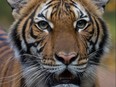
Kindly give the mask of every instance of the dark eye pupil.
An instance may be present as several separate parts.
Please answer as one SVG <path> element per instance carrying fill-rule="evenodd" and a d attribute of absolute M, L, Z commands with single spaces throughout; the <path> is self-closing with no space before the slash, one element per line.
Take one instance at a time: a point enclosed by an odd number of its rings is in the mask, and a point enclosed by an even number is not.
<path fill-rule="evenodd" d="M 39 23 L 42 25 L 40 26 L 46 26 L 46 24 L 48 23 L 44 22 Z"/>
<path fill-rule="evenodd" d="M 77 22 L 77 28 L 81 29 L 85 27 L 87 22 L 85 20 L 81 20 Z"/>

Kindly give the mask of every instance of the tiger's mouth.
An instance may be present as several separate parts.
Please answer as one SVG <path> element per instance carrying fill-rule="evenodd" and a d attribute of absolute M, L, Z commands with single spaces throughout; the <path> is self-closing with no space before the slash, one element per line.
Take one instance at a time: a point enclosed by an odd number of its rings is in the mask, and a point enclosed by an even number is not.
<path fill-rule="evenodd" d="M 65 85 L 65 87 L 79 87 L 80 86 L 80 79 L 79 76 L 76 75 L 76 76 L 70 72 L 69 70 L 66 69 L 65 71 L 62 72 L 61 74 L 57 75 L 57 74 L 54 74 L 51 82 L 51 80 L 49 85 L 51 85 L 51 87 L 64 87 L 63 85 Z M 67 85 L 67 86 L 66 86 Z M 70 86 L 69 85 L 70 85 Z M 72 86 L 73 85 L 73 86 Z M 75 86 L 74 86 L 75 85 Z"/>

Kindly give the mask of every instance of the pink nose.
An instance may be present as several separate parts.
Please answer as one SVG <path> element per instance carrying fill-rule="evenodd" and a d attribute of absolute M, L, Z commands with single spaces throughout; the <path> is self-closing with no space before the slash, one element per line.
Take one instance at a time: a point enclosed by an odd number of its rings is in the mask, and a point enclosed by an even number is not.
<path fill-rule="evenodd" d="M 60 53 L 56 54 L 56 57 L 57 59 L 65 64 L 69 64 L 77 58 L 77 54 L 75 52 L 67 53 L 69 54 L 62 52 L 58 52 Z"/>

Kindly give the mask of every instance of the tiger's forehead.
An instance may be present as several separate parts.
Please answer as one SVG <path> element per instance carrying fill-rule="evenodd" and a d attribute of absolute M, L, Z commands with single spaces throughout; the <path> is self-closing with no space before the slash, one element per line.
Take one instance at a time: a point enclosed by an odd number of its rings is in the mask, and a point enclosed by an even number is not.
<path fill-rule="evenodd" d="M 44 3 L 43 3 L 39 6 L 38 7 L 35 14 L 34 20 L 37 21 L 38 21 L 38 17 L 41 21 L 41 19 L 46 19 L 44 20 L 48 19 L 46 20 L 51 20 L 52 17 L 55 13 L 55 18 L 56 16 L 59 20 L 60 17 L 67 16 L 67 15 L 70 16 L 75 16 L 72 18 L 79 19 L 77 18 L 87 17 L 88 15 L 83 6 L 76 0 L 77 1 L 73 0 L 48 0 Z"/>

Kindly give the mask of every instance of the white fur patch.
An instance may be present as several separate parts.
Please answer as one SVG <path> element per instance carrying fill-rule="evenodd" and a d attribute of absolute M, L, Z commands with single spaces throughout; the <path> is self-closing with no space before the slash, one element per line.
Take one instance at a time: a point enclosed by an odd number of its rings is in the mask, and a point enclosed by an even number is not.
<path fill-rule="evenodd" d="M 51 86 L 54 87 L 79 87 L 79 86 L 72 84 L 61 84 L 56 86 Z"/>

